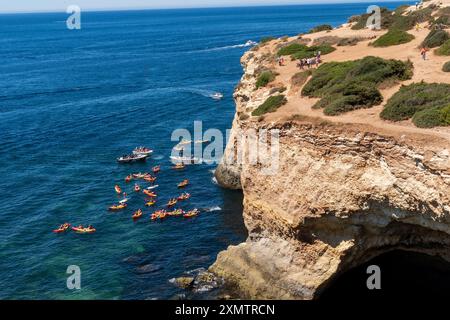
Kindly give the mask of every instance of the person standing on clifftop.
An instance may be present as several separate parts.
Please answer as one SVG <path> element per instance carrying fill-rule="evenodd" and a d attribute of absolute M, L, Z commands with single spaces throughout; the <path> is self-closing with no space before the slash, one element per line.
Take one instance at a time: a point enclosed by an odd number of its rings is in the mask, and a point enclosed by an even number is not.
<path fill-rule="evenodd" d="M 428 48 L 424 47 L 423 47 L 420 52 L 421 55 L 423 60 L 426 60 L 426 56 L 428 51 Z"/>

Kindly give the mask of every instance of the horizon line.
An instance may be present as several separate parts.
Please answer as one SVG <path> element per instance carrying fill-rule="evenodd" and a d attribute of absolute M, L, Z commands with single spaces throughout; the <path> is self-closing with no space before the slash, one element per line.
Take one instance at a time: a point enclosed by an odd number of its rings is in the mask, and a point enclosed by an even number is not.
<path fill-rule="evenodd" d="M 296 4 L 253 4 L 240 5 L 220 6 L 222 5 L 214 6 L 208 6 L 176 7 L 130 7 L 132 8 L 124 7 L 98 8 L 83 9 L 82 12 L 110 12 L 133 11 L 152 11 L 175 10 L 205 9 L 215 9 L 238 8 L 270 7 L 283 7 L 294 6 L 317 5 L 342 5 L 349 4 L 349 5 L 370 3 L 377 2 L 414 2 L 414 0 L 376 0 L 374 1 L 366 0 L 359 2 L 349 2 L 337 0 L 333 2 L 328 2 L 318 3 L 308 2 Z M 27 14 L 63 13 L 67 12 L 63 10 L 43 10 L 41 11 L 0 11 L 0 15 Z"/>

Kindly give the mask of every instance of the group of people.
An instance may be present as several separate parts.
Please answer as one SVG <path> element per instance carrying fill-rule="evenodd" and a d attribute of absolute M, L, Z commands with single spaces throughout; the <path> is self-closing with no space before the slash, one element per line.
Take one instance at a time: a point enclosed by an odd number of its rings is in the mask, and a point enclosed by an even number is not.
<path fill-rule="evenodd" d="M 302 71 L 306 67 L 309 69 L 315 66 L 318 67 L 322 61 L 321 60 L 321 53 L 322 52 L 318 51 L 315 57 L 309 58 L 300 59 L 297 65 Z"/>

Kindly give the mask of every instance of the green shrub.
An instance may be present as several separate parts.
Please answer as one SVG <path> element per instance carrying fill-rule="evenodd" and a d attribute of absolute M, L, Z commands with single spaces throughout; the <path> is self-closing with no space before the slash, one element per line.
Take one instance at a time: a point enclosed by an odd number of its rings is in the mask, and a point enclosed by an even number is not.
<path fill-rule="evenodd" d="M 445 72 L 450 72 L 450 61 L 449 61 L 447 62 L 443 65 L 442 71 L 443 70 Z"/>
<path fill-rule="evenodd" d="M 427 36 L 422 43 L 422 47 L 434 48 L 440 46 L 445 42 L 450 39 L 450 35 L 445 30 L 433 29 Z"/>
<path fill-rule="evenodd" d="M 361 108 L 369 108 L 382 102 L 382 97 L 377 87 L 379 85 L 390 79 L 395 80 L 404 80 L 412 78 L 412 65 L 409 61 L 407 63 L 396 60 L 385 60 L 381 58 L 368 56 L 360 60 L 353 61 L 325 63 L 316 70 L 315 70 L 311 79 L 303 88 L 302 94 L 306 96 L 321 98 L 313 108 L 324 108 L 324 112 L 330 115 L 334 115 Z"/>
<path fill-rule="evenodd" d="M 414 121 L 422 126 L 426 123 L 432 123 L 429 119 L 431 114 L 437 114 L 432 109 L 437 108 L 441 108 L 450 104 L 450 84 L 436 83 L 422 83 L 415 83 L 408 86 L 404 86 L 395 94 L 390 98 L 380 116 L 382 118 L 387 120 L 398 121 L 406 120 L 411 118 L 418 114 Z M 425 111 L 422 113 L 418 112 Z"/>
<path fill-rule="evenodd" d="M 258 77 L 256 83 L 256 88 L 265 87 L 266 85 L 274 80 L 276 76 L 276 74 L 269 70 L 265 71 L 263 71 Z"/>
<path fill-rule="evenodd" d="M 449 105 L 441 109 L 441 117 L 442 125 L 446 126 L 450 126 L 450 103 Z"/>
<path fill-rule="evenodd" d="M 442 120 L 441 108 L 437 107 L 433 107 L 435 108 L 431 108 L 416 112 L 413 117 L 412 120 L 414 124 L 418 127 L 423 128 L 430 128 L 443 125 Z"/>
<path fill-rule="evenodd" d="M 306 82 L 308 78 L 312 73 L 312 71 L 311 70 L 307 70 L 305 71 L 299 72 L 293 75 L 291 79 L 291 83 L 293 86 L 300 87 Z"/>
<path fill-rule="evenodd" d="M 391 30 L 390 30 L 385 34 L 376 40 L 373 44 L 374 47 L 384 47 L 403 44 L 412 41 L 415 37 L 412 35 L 404 31 L 397 29 L 393 29 Z"/>
<path fill-rule="evenodd" d="M 414 11 L 404 16 L 402 9 L 398 8 L 393 12 L 385 8 L 381 8 L 381 29 L 397 29 L 405 31 L 410 30 L 418 23 L 426 22 L 427 21 L 431 21 L 433 9 L 426 8 L 419 10 Z M 371 14 L 365 14 L 360 16 L 356 23 L 351 29 L 357 30 L 365 28 L 368 20 Z"/>
<path fill-rule="evenodd" d="M 311 46 L 309 47 L 305 45 L 297 43 L 293 43 L 282 48 L 277 52 L 278 56 L 282 56 L 291 55 L 295 59 L 300 59 L 312 57 L 319 51 L 321 51 L 321 54 L 324 55 L 328 54 L 336 50 L 335 48 L 329 45 L 325 44 L 320 45 L 316 46 Z"/>
<path fill-rule="evenodd" d="M 435 50 L 435 53 L 438 55 L 445 56 L 449 56 L 450 54 L 450 40 L 447 40 L 446 42 L 442 44 L 439 48 Z"/>
<path fill-rule="evenodd" d="M 311 29 L 308 33 L 314 33 L 322 31 L 326 31 L 333 30 L 333 27 L 330 25 L 326 24 L 322 24 L 322 25 L 317 26 Z"/>
<path fill-rule="evenodd" d="M 272 96 L 270 97 L 262 104 L 252 112 L 252 116 L 260 116 L 267 113 L 274 112 L 280 107 L 288 102 L 284 95 L 278 95 L 276 96 Z"/>

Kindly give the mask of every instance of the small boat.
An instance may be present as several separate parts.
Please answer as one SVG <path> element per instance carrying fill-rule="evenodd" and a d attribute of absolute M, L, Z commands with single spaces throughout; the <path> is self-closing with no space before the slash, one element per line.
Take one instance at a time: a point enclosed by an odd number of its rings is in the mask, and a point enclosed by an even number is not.
<path fill-rule="evenodd" d="M 189 180 L 186 179 L 184 180 L 180 183 L 178 184 L 178 188 L 183 188 L 187 186 L 188 184 L 189 186 Z"/>
<path fill-rule="evenodd" d="M 146 188 L 148 190 L 152 190 L 160 186 L 158 185 L 154 185 Z"/>
<path fill-rule="evenodd" d="M 212 99 L 217 100 L 217 101 L 222 99 L 223 98 L 223 94 L 219 92 L 217 92 L 211 95 L 211 97 Z"/>
<path fill-rule="evenodd" d="M 148 155 L 142 154 L 136 154 L 138 155 L 133 154 L 131 155 L 125 155 L 118 158 L 117 159 L 118 162 L 123 164 L 124 163 L 129 163 L 141 161 L 146 161 Z"/>
<path fill-rule="evenodd" d="M 122 192 L 122 190 L 119 185 L 115 185 L 115 190 L 117 194 L 121 194 Z"/>
<path fill-rule="evenodd" d="M 196 139 L 195 144 L 204 144 L 209 143 L 212 141 L 208 140 L 197 140 Z"/>
<path fill-rule="evenodd" d="M 181 170 L 185 168 L 186 166 L 182 163 L 177 163 L 176 165 L 171 168 L 174 170 Z"/>
<path fill-rule="evenodd" d="M 181 164 L 195 164 L 196 162 L 198 163 L 200 159 L 195 157 L 185 157 L 171 156 L 170 158 L 174 164 L 175 163 L 176 165 Z"/>
<path fill-rule="evenodd" d="M 149 201 L 144 205 L 148 207 L 155 205 L 156 201 L 152 200 Z"/>
<path fill-rule="evenodd" d="M 141 191 L 141 187 L 137 184 L 135 184 L 134 189 L 135 192 L 140 192 Z"/>
<path fill-rule="evenodd" d="M 157 178 L 152 176 L 148 176 L 144 178 L 143 177 L 144 181 L 148 182 L 153 183 L 155 182 Z"/>
<path fill-rule="evenodd" d="M 132 151 L 133 155 L 143 155 L 150 156 L 153 152 L 154 151 L 150 149 L 145 147 L 137 147 Z"/>
<path fill-rule="evenodd" d="M 119 201 L 119 204 L 123 204 L 127 203 L 129 199 L 128 198 L 124 198 L 124 199 Z"/>
<path fill-rule="evenodd" d="M 199 214 L 199 210 L 198 209 L 194 209 L 194 210 L 189 211 L 184 214 L 183 216 L 186 218 L 191 218 L 197 216 Z"/>
<path fill-rule="evenodd" d="M 180 216 L 184 214 L 184 211 L 181 209 L 176 209 L 170 212 L 168 212 L 168 215 L 171 216 Z"/>
<path fill-rule="evenodd" d="M 137 210 L 132 216 L 132 219 L 135 220 L 136 220 L 142 217 L 143 215 L 143 213 L 141 209 Z"/>
<path fill-rule="evenodd" d="M 126 184 L 127 183 L 132 182 L 130 181 L 134 178 L 133 177 L 132 175 L 128 175 L 125 179 Z"/>
<path fill-rule="evenodd" d="M 163 210 L 161 210 L 154 212 L 151 216 L 151 220 L 154 221 L 158 219 L 161 220 L 166 218 L 168 214 L 167 211 Z"/>
<path fill-rule="evenodd" d="M 63 233 L 67 231 L 69 229 L 70 225 L 69 223 L 65 223 L 62 225 L 60 225 L 58 229 L 53 230 L 54 233 Z"/>
<path fill-rule="evenodd" d="M 138 179 L 142 179 L 146 178 L 150 176 L 151 178 L 151 175 L 149 173 L 145 172 L 144 173 L 138 172 L 140 173 L 136 173 L 132 174 L 133 178 Z"/>
<path fill-rule="evenodd" d="M 177 199 L 179 201 L 189 200 L 188 199 L 192 196 L 188 193 L 184 193 L 180 195 Z"/>
<path fill-rule="evenodd" d="M 154 167 L 153 166 L 152 170 L 155 174 L 156 173 L 160 172 L 161 168 L 159 165 Z"/>
<path fill-rule="evenodd" d="M 152 191 L 148 190 L 144 190 L 143 193 L 148 196 L 148 197 L 153 198 L 157 197 L 157 194 Z"/>
<path fill-rule="evenodd" d="M 118 205 L 111 205 L 113 206 L 109 207 L 109 211 L 117 211 L 125 209 L 127 206 L 127 204 L 126 203 L 122 203 Z"/>
<path fill-rule="evenodd" d="M 178 201 L 178 200 L 174 198 L 170 200 L 169 201 L 167 205 L 167 207 L 171 207 L 175 205 Z"/>
<path fill-rule="evenodd" d="M 192 143 L 192 141 L 190 140 L 183 140 L 177 145 L 184 145 Z"/>
<path fill-rule="evenodd" d="M 80 226 L 76 227 L 72 227 L 72 230 L 76 232 L 77 233 L 85 234 L 92 233 L 96 232 L 96 229 L 91 226 L 86 227 Z"/>

